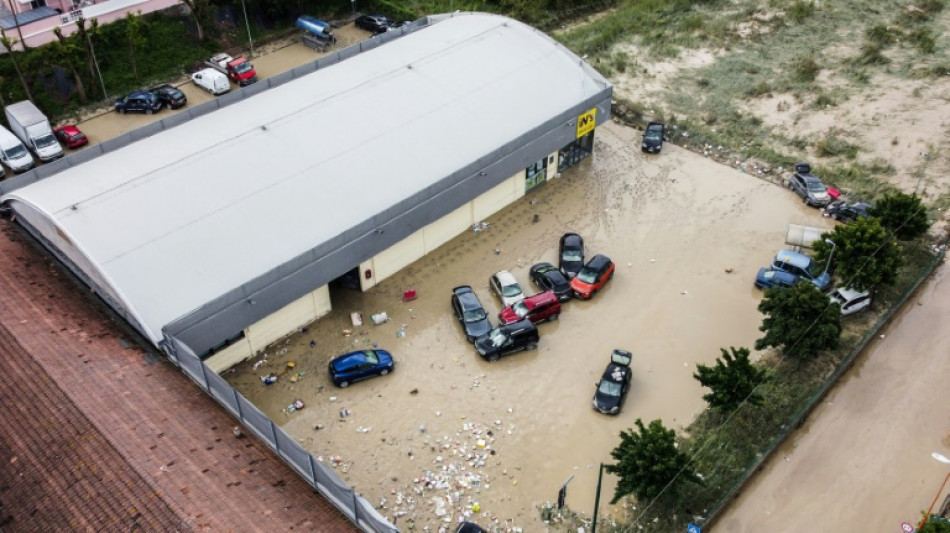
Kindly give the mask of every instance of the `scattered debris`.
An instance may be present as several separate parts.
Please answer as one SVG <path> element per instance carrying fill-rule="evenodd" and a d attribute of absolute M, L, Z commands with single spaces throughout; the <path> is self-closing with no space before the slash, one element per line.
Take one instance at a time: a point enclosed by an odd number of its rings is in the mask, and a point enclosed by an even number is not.
<path fill-rule="evenodd" d="M 301 399 L 296 399 L 287 407 L 287 411 L 292 412 L 303 409 L 304 407 L 304 403 Z"/>
<path fill-rule="evenodd" d="M 410 391 L 411 396 L 412 395 L 414 395 L 418 394 L 419 391 L 418 388 L 415 388 Z"/>
<path fill-rule="evenodd" d="M 363 433 L 363 434 L 367 433 L 371 431 L 371 428 L 367 427 L 360 426 L 355 430 L 359 433 Z"/>
<path fill-rule="evenodd" d="M 275 372 L 265 376 L 261 376 L 261 378 L 262 382 L 266 385 L 270 385 L 278 381 L 278 376 Z"/>
<path fill-rule="evenodd" d="M 241 439 L 245 437 L 245 435 L 240 427 L 241 426 L 234 426 L 232 430 L 233 434 L 236 438 Z"/>
<path fill-rule="evenodd" d="M 371 322 L 376 325 L 379 325 L 389 321 L 390 319 L 385 311 L 384 311 L 371 315 Z"/>
<path fill-rule="evenodd" d="M 362 326 L 363 322 L 361 312 L 354 312 L 350 313 L 351 324 L 355 327 Z"/>

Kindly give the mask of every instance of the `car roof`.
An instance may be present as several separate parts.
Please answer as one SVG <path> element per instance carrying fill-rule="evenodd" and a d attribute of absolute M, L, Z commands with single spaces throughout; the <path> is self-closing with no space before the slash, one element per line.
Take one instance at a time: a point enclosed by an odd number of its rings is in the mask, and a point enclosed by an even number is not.
<path fill-rule="evenodd" d="M 150 98 L 154 96 L 151 92 L 145 91 L 136 91 L 129 93 L 128 97 L 143 97 Z"/>
<path fill-rule="evenodd" d="M 560 239 L 562 246 L 566 243 L 576 239 L 579 243 L 583 243 L 583 238 L 579 234 L 575 233 L 565 233 Z"/>
<path fill-rule="evenodd" d="M 464 310 L 477 309 L 482 308 L 481 304 L 474 292 L 468 291 L 469 292 L 457 293 L 459 302 Z"/>
<path fill-rule="evenodd" d="M 467 285 L 462 285 L 456 287 L 452 289 L 453 293 L 457 295 L 467 293 L 473 292 L 471 286 Z"/>
<path fill-rule="evenodd" d="M 610 258 L 606 256 L 601 254 L 597 254 L 592 258 L 588 261 L 587 266 L 591 268 L 600 268 L 611 262 Z"/>
<path fill-rule="evenodd" d="M 546 291 L 540 293 L 534 294 L 525 298 L 523 301 L 526 305 L 538 305 L 545 302 L 550 301 L 557 301 L 557 298 L 553 291 Z"/>
<path fill-rule="evenodd" d="M 74 125 L 68 124 L 61 125 L 52 129 L 55 131 L 63 131 L 67 133 L 74 134 L 81 133 L 79 129 Z"/>
<path fill-rule="evenodd" d="M 647 127 L 647 130 L 652 129 L 662 129 L 664 128 L 664 124 L 659 122 L 650 122 Z"/>
<path fill-rule="evenodd" d="M 801 176 L 806 182 L 810 182 L 822 184 L 819 178 L 811 174 L 801 174 Z"/>
<path fill-rule="evenodd" d="M 494 277 L 503 285 L 517 284 L 518 283 L 515 277 L 508 271 L 504 270 L 498 272 L 494 274 Z"/>
<path fill-rule="evenodd" d="M 760 273 L 763 279 L 768 279 L 772 278 L 774 279 L 783 280 L 790 284 L 795 283 L 798 279 L 799 276 L 791 273 L 779 270 L 767 269 L 761 269 L 765 271 Z"/>
<path fill-rule="evenodd" d="M 834 290 L 838 293 L 845 299 L 849 301 L 856 298 L 869 295 L 869 291 L 860 291 L 847 287 L 840 287 Z"/>
<path fill-rule="evenodd" d="M 788 250 L 782 250 L 775 255 L 775 260 L 785 262 L 801 268 L 805 268 L 812 262 L 812 258 L 804 254 Z"/>
<path fill-rule="evenodd" d="M 522 331 L 536 330 L 537 329 L 533 322 L 529 321 L 531 320 L 526 318 L 513 323 L 501 325 L 500 328 L 507 331 L 511 333 Z"/>

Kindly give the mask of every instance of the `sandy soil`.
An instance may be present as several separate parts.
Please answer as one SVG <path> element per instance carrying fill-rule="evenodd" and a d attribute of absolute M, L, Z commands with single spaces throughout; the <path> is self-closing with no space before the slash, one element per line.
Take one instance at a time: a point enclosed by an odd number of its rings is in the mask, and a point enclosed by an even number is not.
<path fill-rule="evenodd" d="M 403 512 L 418 527 L 458 518 L 478 502 L 477 521 L 514 524 L 532 532 L 543 530 L 536 507 L 555 498 L 558 486 L 572 474 L 568 505 L 589 514 L 592 510 L 598 462 L 607 461 L 620 431 L 637 419 L 662 419 L 668 427 L 682 427 L 704 407 L 701 388 L 691 376 L 697 362 L 712 363 L 723 346 L 751 344 L 761 320 L 755 307 L 761 295 L 750 283 L 756 271 L 782 246 L 788 222 L 826 225 L 828 221 L 780 188 L 670 146 L 657 158 L 639 154 L 638 132 L 609 123 L 598 129 L 595 156 L 490 219 L 487 231 L 467 232 L 364 295 L 346 290 L 332 293 L 334 312 L 272 350 L 262 367 L 253 368 L 256 359 L 225 375 L 232 384 L 308 448 L 336 466 L 341 476 L 376 503 L 387 500 L 384 510 L 391 517 Z M 593 302 L 568 302 L 558 322 L 540 325 L 542 339 L 538 351 L 517 354 L 492 364 L 481 360 L 464 339 L 448 305 L 452 286 L 471 284 L 492 315 L 500 308 L 486 286 L 492 272 L 509 268 L 525 286 L 531 263 L 555 260 L 558 237 L 570 229 L 584 234 L 590 252 L 606 253 L 618 263 L 618 274 Z M 341 389 L 333 388 L 326 376 L 326 363 L 341 352 L 374 345 L 393 351 L 398 364 L 393 375 Z M 594 387 L 614 346 L 634 351 L 634 388 L 621 415 L 613 418 L 595 414 L 590 405 Z M 289 360 L 305 374 L 292 384 L 289 371 L 275 386 L 263 386 L 260 375 L 284 371 Z M 427 473 L 443 475 L 459 469 L 449 488 L 423 487 Z M 380 326 L 369 324 L 370 315 L 384 310 L 393 320 Z M 399 299 L 407 288 L 417 289 L 420 298 L 406 304 Z M 354 329 L 348 316 L 361 311 L 367 325 Z M 456 497 L 442 518 L 437 497 Z M 307 404 L 304 410 L 291 413 L 285 409 L 298 397 Z M 479 489 L 465 488 L 465 473 L 479 477 Z M 478 438 L 486 440 L 491 453 L 476 447 Z"/>

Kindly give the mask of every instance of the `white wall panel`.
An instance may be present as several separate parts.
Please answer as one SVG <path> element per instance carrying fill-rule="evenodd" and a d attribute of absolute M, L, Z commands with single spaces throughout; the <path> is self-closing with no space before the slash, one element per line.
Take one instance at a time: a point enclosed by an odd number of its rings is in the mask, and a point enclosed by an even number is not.
<path fill-rule="evenodd" d="M 251 349 L 250 342 L 246 336 L 235 342 L 229 346 L 217 352 L 210 357 L 204 360 L 209 369 L 219 374 L 237 364 L 251 357 L 254 353 Z"/>
<path fill-rule="evenodd" d="M 430 253 L 440 246 L 471 227 L 474 222 L 472 214 L 472 204 L 469 202 L 441 218 L 423 229 L 424 233 L 425 254 Z"/>
<path fill-rule="evenodd" d="M 425 255 L 425 249 L 424 230 L 419 230 L 380 253 L 373 258 L 374 269 L 373 274 L 374 282 L 378 283 Z"/>
<path fill-rule="evenodd" d="M 523 170 L 473 200 L 473 211 L 474 221 L 481 221 L 505 207 L 512 202 L 524 195 L 524 188 L 525 172 Z"/>
<path fill-rule="evenodd" d="M 329 290 L 327 286 L 323 286 L 299 299 L 252 325 L 245 330 L 252 352 L 256 352 L 262 350 L 275 341 L 286 336 L 290 332 L 311 322 L 324 315 L 330 311 L 329 296 Z"/>

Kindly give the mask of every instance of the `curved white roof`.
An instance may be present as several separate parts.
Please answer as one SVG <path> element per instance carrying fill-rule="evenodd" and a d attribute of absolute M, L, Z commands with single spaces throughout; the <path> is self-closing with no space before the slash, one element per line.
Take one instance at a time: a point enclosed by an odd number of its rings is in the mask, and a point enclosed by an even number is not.
<path fill-rule="evenodd" d="M 92 160 L 6 195 L 2 201 L 25 201 L 50 219 L 86 256 L 156 343 L 160 340 L 162 327 L 222 294 L 278 266 L 432 184 L 560 112 L 602 91 L 606 84 L 563 47 L 539 31 L 507 18 L 482 13 L 448 17 L 383 45 Z"/>

